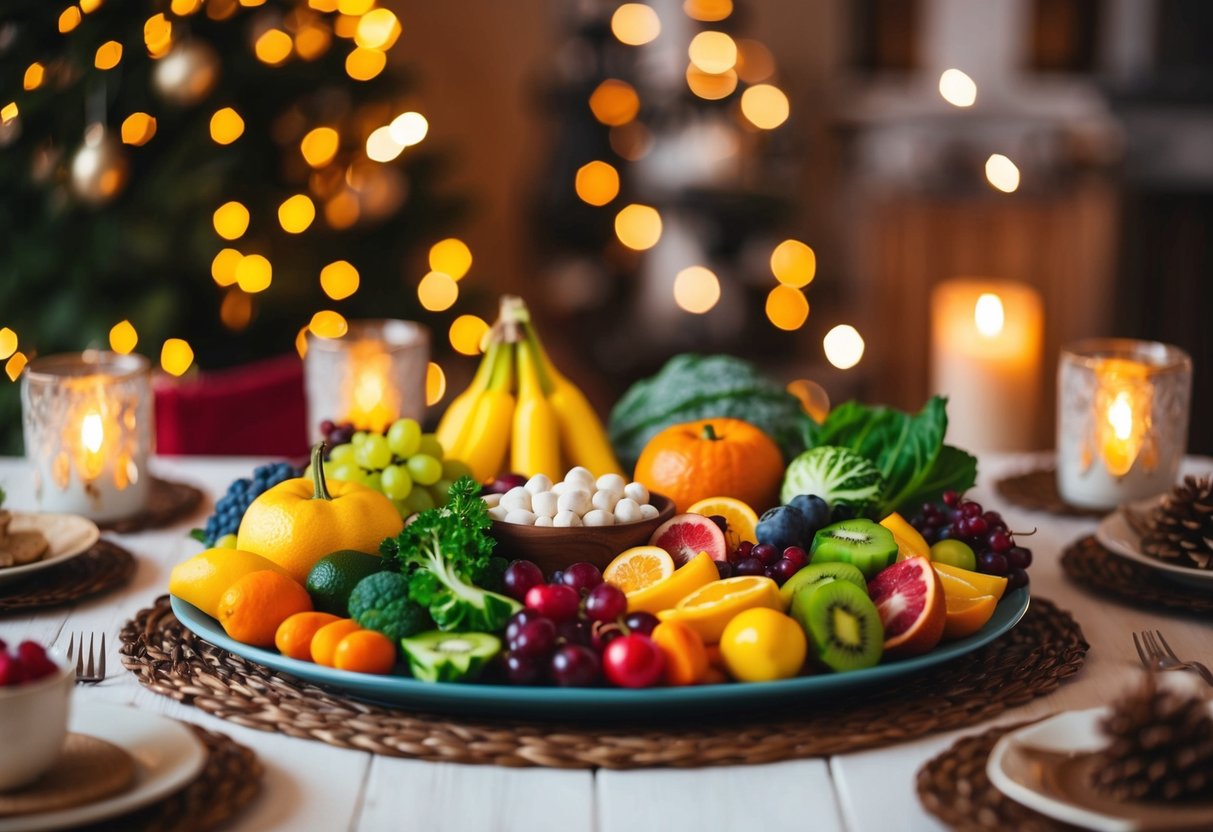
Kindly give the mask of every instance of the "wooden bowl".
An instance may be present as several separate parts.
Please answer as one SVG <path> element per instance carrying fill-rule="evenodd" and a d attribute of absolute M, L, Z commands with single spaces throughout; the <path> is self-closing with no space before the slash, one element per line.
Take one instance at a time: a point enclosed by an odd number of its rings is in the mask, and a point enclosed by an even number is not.
<path fill-rule="evenodd" d="M 546 576 L 575 562 L 590 562 L 602 570 L 617 556 L 628 548 L 646 544 L 657 527 L 675 515 L 674 502 L 661 494 L 650 494 L 650 503 L 659 510 L 655 518 L 620 525 L 597 527 L 539 527 L 494 521 L 489 532 L 497 542 L 495 553 L 508 559 L 525 559 L 536 563 Z"/>

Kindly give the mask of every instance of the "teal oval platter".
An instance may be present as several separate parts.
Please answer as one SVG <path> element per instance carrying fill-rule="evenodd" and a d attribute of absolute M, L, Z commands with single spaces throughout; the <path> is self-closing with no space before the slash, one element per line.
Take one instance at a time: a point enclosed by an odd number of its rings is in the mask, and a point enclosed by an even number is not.
<path fill-rule="evenodd" d="M 170 601 L 177 619 L 196 635 L 215 646 L 270 669 L 358 699 L 394 707 L 480 717 L 579 720 L 640 720 L 657 716 L 695 716 L 807 702 L 895 682 L 977 650 L 1012 629 L 1029 609 L 1029 593 L 1026 587 L 1009 592 L 998 605 L 992 619 L 974 635 L 939 646 L 928 654 L 846 673 L 821 673 L 773 682 L 720 684 L 636 690 L 613 688 L 569 688 L 468 683 L 429 683 L 398 675 L 387 676 L 353 673 L 285 657 L 277 652 L 247 645 L 230 639 L 216 620 L 174 595 Z"/>

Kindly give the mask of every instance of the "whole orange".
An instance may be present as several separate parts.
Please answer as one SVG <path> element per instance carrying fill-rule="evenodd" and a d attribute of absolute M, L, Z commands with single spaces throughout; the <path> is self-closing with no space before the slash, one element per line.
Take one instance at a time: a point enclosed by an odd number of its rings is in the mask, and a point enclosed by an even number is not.
<path fill-rule="evenodd" d="M 362 673 L 381 674 L 390 673 L 396 662 L 396 645 L 386 636 L 374 630 L 358 630 L 347 635 L 339 642 L 333 657 L 333 666 L 338 669 Z"/>
<path fill-rule="evenodd" d="M 313 477 L 286 480 L 262 493 L 248 507 L 239 526 L 237 548 L 263 557 L 283 567 L 298 583 L 304 583 L 316 562 L 330 553 L 348 549 L 376 555 L 383 540 L 398 535 L 404 522 L 387 496 L 359 483 L 325 480 L 321 455 L 322 445 L 317 445 L 312 454 Z"/>
<path fill-rule="evenodd" d="M 340 620 L 338 616 L 323 612 L 301 612 L 290 616 L 281 623 L 275 634 L 275 645 L 281 654 L 298 660 L 311 661 L 311 643 L 316 632 L 327 624 Z"/>
<path fill-rule="evenodd" d="M 288 618 L 296 613 L 313 610 L 310 596 L 300 584 L 279 572 L 268 570 L 259 570 L 241 577 L 225 590 L 218 603 L 217 617 L 229 637 L 246 644 L 268 647 L 274 646 L 276 633 L 280 625 Z"/>
<path fill-rule="evenodd" d="M 345 618 L 332 622 L 321 627 L 314 635 L 311 642 L 311 656 L 313 661 L 321 666 L 333 667 L 335 654 L 340 642 L 348 635 L 362 629 L 354 619 Z"/>
<path fill-rule="evenodd" d="M 773 440 L 757 427 L 738 419 L 718 418 L 695 421 L 671 426 L 654 436 L 644 448 L 637 463 L 633 478 L 651 490 L 673 499 L 679 513 L 686 513 L 690 506 L 702 499 L 725 496 L 739 499 L 755 509 L 758 513 L 778 503 L 778 491 L 785 471 L 781 452 Z"/>

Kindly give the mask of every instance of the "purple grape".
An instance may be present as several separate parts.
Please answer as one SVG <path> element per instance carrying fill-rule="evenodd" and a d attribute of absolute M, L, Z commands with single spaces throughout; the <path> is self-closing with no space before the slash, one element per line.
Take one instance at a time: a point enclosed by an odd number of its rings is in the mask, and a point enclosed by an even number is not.
<path fill-rule="evenodd" d="M 504 474 L 498 477 L 482 489 L 482 493 L 497 493 L 504 494 L 513 488 L 525 486 L 528 478 L 520 474 L 510 474 Z"/>
<path fill-rule="evenodd" d="M 809 560 L 807 553 L 800 547 L 787 547 L 782 554 L 782 560 L 787 560 L 792 562 L 797 570 L 808 564 Z"/>
<path fill-rule="evenodd" d="M 987 522 L 991 531 L 998 530 L 1007 530 L 1006 523 L 998 512 L 990 511 L 986 511 L 982 516 Z"/>
<path fill-rule="evenodd" d="M 529 622 L 516 630 L 513 638 L 509 640 L 510 652 L 526 658 L 542 659 L 551 654 L 556 645 L 557 632 L 555 624 L 550 620 L 543 617 Z"/>
<path fill-rule="evenodd" d="M 961 504 L 958 510 L 962 517 L 971 518 L 975 518 L 981 515 L 983 511 L 981 505 L 975 502 L 970 501 Z"/>
<path fill-rule="evenodd" d="M 745 558 L 749 557 L 755 544 L 750 541 L 741 541 L 736 549 L 732 551 L 728 554 L 728 559 L 731 564 L 735 564 Z"/>
<path fill-rule="evenodd" d="M 530 561 L 524 560 L 514 560 L 506 568 L 503 575 L 503 579 L 505 594 L 520 602 L 524 601 L 527 592 L 531 587 L 544 583 L 544 577 L 539 567 Z"/>
<path fill-rule="evenodd" d="M 529 623 L 541 619 L 545 618 L 535 610 L 524 608 L 512 616 L 507 622 L 505 630 L 505 635 L 507 643 L 512 642 L 520 630 Z"/>
<path fill-rule="evenodd" d="M 754 546 L 751 550 L 750 557 L 757 559 L 765 566 L 774 564 L 780 558 L 780 550 L 773 545 L 765 543 L 761 543 Z"/>
<path fill-rule="evenodd" d="M 989 524 L 981 515 L 973 517 L 967 518 L 966 525 L 966 533 L 971 537 L 981 537 L 988 533 L 989 529 Z"/>
<path fill-rule="evenodd" d="M 336 427 L 336 425 L 332 420 L 327 419 L 320 421 L 319 428 L 322 435 L 327 441 L 328 438 Z"/>
<path fill-rule="evenodd" d="M 1011 536 L 1002 530 L 995 530 L 990 532 L 987 538 L 987 544 L 991 550 L 1004 554 L 1013 547 L 1013 542 Z"/>
<path fill-rule="evenodd" d="M 1013 590 L 1025 586 L 1029 583 L 1029 577 L 1027 571 L 1021 568 L 1011 568 L 1007 576 L 1008 578 L 1008 589 Z"/>
<path fill-rule="evenodd" d="M 734 574 L 738 576 L 760 576 L 764 574 L 766 568 L 761 560 L 754 557 L 750 557 L 742 560 L 734 566 Z"/>
<path fill-rule="evenodd" d="M 942 500 L 945 505 L 951 508 L 957 507 L 960 503 L 961 497 L 959 493 L 954 490 L 947 490 L 942 495 Z"/>
<path fill-rule="evenodd" d="M 600 583 L 588 592 L 585 601 L 585 608 L 586 614 L 592 621 L 613 621 L 626 612 L 627 608 L 627 598 L 623 591 L 610 583 Z"/>
<path fill-rule="evenodd" d="M 336 426 L 333 431 L 329 434 L 329 444 L 330 448 L 336 446 L 351 443 L 354 432 L 353 425 L 345 426 Z"/>
<path fill-rule="evenodd" d="M 707 517 L 723 532 L 727 532 L 728 526 L 727 518 L 720 515 L 711 515 Z"/>
<path fill-rule="evenodd" d="M 561 576 L 562 583 L 578 591 L 583 598 L 589 591 L 603 583 L 601 571 L 591 563 L 585 562 L 577 562 L 566 567 Z"/>
<path fill-rule="evenodd" d="M 728 578 L 733 576 L 733 564 L 725 561 L 716 561 L 715 564 L 718 571 L 719 578 L 723 579 Z"/>
<path fill-rule="evenodd" d="M 577 619 L 563 621 L 556 625 L 556 632 L 558 641 L 563 643 L 589 646 L 591 642 L 591 635 L 590 628 L 584 620 Z"/>
<path fill-rule="evenodd" d="M 628 614 L 624 619 L 624 624 L 629 631 L 640 633 L 649 636 L 659 623 L 659 619 L 651 613 L 643 612 L 634 612 Z"/>
<path fill-rule="evenodd" d="M 1005 554 L 1008 564 L 1011 569 L 1018 569 L 1025 570 L 1031 565 L 1033 558 L 1031 550 L 1024 547 L 1015 546 L 1006 551 Z"/>
<path fill-rule="evenodd" d="M 599 680 L 601 669 L 599 656 L 589 648 L 579 645 L 565 645 L 557 650 L 549 662 L 549 674 L 556 684 L 563 687 L 587 687 L 596 684 Z"/>
<path fill-rule="evenodd" d="M 533 684 L 539 680 L 545 663 L 532 658 L 516 655 L 512 653 L 507 654 L 504 662 L 506 679 L 512 684 L 521 685 Z"/>
<path fill-rule="evenodd" d="M 978 559 L 978 570 L 983 573 L 999 576 L 1007 576 L 1009 567 L 1006 557 L 999 553 L 991 551 L 986 551 L 981 554 Z"/>

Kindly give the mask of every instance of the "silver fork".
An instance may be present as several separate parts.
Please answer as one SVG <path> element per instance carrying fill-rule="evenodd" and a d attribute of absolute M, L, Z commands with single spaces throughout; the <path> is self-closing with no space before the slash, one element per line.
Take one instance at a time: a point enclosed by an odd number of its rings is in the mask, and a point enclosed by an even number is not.
<path fill-rule="evenodd" d="M 90 633 L 89 638 L 87 665 L 85 664 L 84 643 L 84 634 L 80 632 L 78 645 L 74 634 L 70 637 L 66 655 L 69 662 L 75 657 L 76 663 L 75 674 L 77 683 L 99 683 L 106 677 L 105 634 L 101 633 L 100 648 L 99 654 L 94 651 L 94 643 L 95 635 Z"/>
<path fill-rule="evenodd" d="M 1156 671 L 1181 670 L 1190 670 L 1199 674 L 1209 686 L 1213 686 L 1213 673 L 1203 663 L 1184 661 L 1179 659 L 1166 641 L 1161 632 L 1162 631 L 1143 631 L 1140 635 L 1133 632 L 1133 640 L 1142 664 L 1148 669 Z"/>

